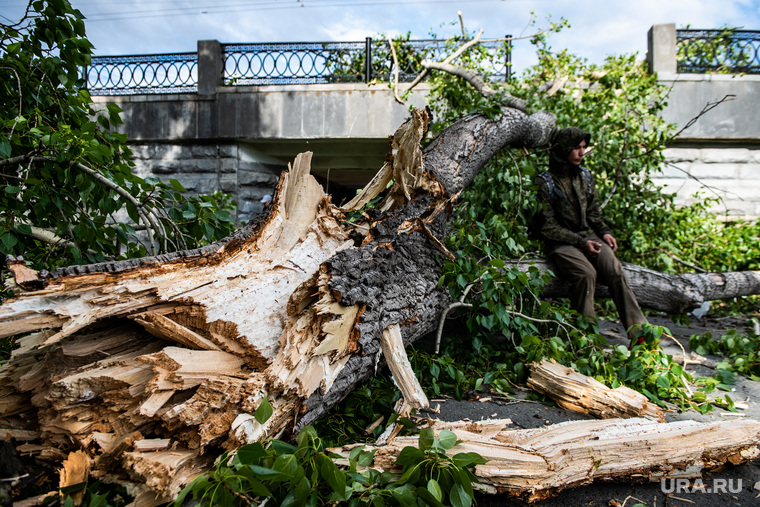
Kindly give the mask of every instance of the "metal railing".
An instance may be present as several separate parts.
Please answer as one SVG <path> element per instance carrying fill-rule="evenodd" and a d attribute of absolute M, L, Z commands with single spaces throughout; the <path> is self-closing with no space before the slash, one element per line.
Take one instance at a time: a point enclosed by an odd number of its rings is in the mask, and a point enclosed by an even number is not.
<path fill-rule="evenodd" d="M 388 41 L 367 39 L 363 42 L 279 43 L 223 44 L 224 60 L 224 85 L 303 84 L 354 82 L 388 81 L 393 77 L 394 62 Z M 399 82 L 411 82 L 420 71 L 422 60 L 442 59 L 448 48 L 445 40 L 419 40 L 394 41 L 394 47 L 399 65 Z M 488 71 L 497 79 L 508 80 L 511 76 L 510 42 L 487 41 L 480 44 L 480 48 L 487 52 Z"/>
<path fill-rule="evenodd" d="M 760 74 L 760 31 L 731 29 L 680 29 L 676 31 L 677 45 L 677 71 L 681 73 L 721 73 L 734 74 L 738 73 L 755 74 Z"/>
<path fill-rule="evenodd" d="M 90 64 L 83 69 L 88 89 L 92 95 L 123 95 L 165 93 L 193 93 L 197 91 L 198 75 L 198 62 L 197 53 L 177 53 L 171 54 L 92 57 Z"/>
<path fill-rule="evenodd" d="M 388 42 L 368 38 L 362 42 L 325 42 L 222 44 L 222 70 L 221 83 L 227 86 L 278 84 L 311 84 L 322 83 L 388 81 L 393 77 L 393 60 Z M 197 53 L 93 57 L 90 64 L 82 70 L 92 95 L 119 95 L 173 93 L 195 93 L 198 89 L 199 66 Z M 422 59 L 441 59 L 449 49 L 444 40 L 423 40 L 393 41 L 399 64 L 399 82 L 409 82 L 419 73 Z M 484 41 L 477 50 L 486 52 L 484 70 L 491 74 L 491 79 L 509 80 L 511 76 L 511 41 Z"/>

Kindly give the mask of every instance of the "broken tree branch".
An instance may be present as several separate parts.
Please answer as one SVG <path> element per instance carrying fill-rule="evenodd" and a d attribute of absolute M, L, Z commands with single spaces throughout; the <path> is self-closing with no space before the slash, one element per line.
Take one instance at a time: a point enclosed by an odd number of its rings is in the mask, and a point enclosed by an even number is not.
<path fill-rule="evenodd" d="M 528 380 L 528 386 L 540 393 L 549 396 L 561 407 L 572 411 L 589 414 L 599 418 L 619 418 L 642 417 L 665 423 L 665 416 L 661 409 L 648 401 L 644 395 L 625 386 L 612 389 L 590 377 L 583 375 L 568 367 L 558 364 L 555 360 L 548 361 L 544 360 L 530 365 L 531 374 Z"/>

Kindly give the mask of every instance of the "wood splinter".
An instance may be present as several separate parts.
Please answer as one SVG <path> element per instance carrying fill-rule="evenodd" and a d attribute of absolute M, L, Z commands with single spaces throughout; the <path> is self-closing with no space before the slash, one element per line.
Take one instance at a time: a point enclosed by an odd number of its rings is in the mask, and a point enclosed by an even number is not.
<path fill-rule="evenodd" d="M 665 423 L 664 412 L 640 393 L 624 386 L 612 389 L 592 378 L 581 374 L 570 368 L 553 361 L 544 360 L 530 365 L 531 375 L 528 381 L 528 386 L 540 393 L 548 396 L 557 402 L 559 406 L 568 410 L 588 414 L 600 418 L 619 418 L 642 417 Z"/>

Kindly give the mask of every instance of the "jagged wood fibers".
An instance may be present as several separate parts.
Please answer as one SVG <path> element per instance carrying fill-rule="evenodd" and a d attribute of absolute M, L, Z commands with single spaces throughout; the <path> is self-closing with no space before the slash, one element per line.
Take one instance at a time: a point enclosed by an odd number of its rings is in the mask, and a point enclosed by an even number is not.
<path fill-rule="evenodd" d="M 547 143 L 555 119 L 543 111 L 530 116 L 506 107 L 501 117 L 468 116 L 445 131 L 422 152 L 420 144 L 427 132 L 428 114 L 418 109 L 392 138 L 392 155 L 384 170 L 395 180 L 376 212 L 367 212 L 357 225 L 347 220 L 347 213 L 378 195 L 388 177 L 385 173 L 347 208 L 337 208 L 309 173 L 310 153 L 298 155 L 291 169 L 280 178 L 269 214 L 226 240 L 201 249 L 136 260 L 63 269 L 52 273 L 31 273 L 17 260 L 10 262 L 19 294 L 0 306 L 0 336 L 32 333 L 18 340 L 19 347 L 0 370 L 0 424 L 15 431 L 40 431 L 41 445 L 33 448 L 42 456 L 62 462 L 70 452 L 85 451 L 93 477 L 127 484 L 145 505 L 170 500 L 191 477 L 207 467 L 220 451 L 278 434 L 282 430 L 296 431 L 320 417 L 373 373 L 381 353 L 381 336 L 390 329 L 405 345 L 435 328 L 440 312 L 451 303 L 448 293 L 436 287 L 441 274 L 437 260 L 452 214 L 452 202 L 489 159 L 504 146 L 535 146 Z M 266 396 L 273 409 L 273 416 L 262 425 L 252 415 Z M 147 442 L 163 442 L 154 451 Z"/>

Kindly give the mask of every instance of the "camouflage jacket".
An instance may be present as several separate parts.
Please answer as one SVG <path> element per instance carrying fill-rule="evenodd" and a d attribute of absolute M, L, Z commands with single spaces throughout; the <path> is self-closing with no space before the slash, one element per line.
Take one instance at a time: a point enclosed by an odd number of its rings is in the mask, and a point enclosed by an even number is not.
<path fill-rule="evenodd" d="M 568 244 L 582 249 L 585 239 L 594 232 L 600 238 L 611 232 L 601 217 L 599 200 L 593 179 L 584 175 L 588 171 L 580 168 L 576 171 L 570 170 L 563 171 L 551 170 L 537 179 L 539 188 L 538 193 L 542 205 L 540 230 L 540 234 L 545 241 L 549 253 L 561 244 Z M 551 179 L 555 188 L 551 189 L 547 177 Z"/>

